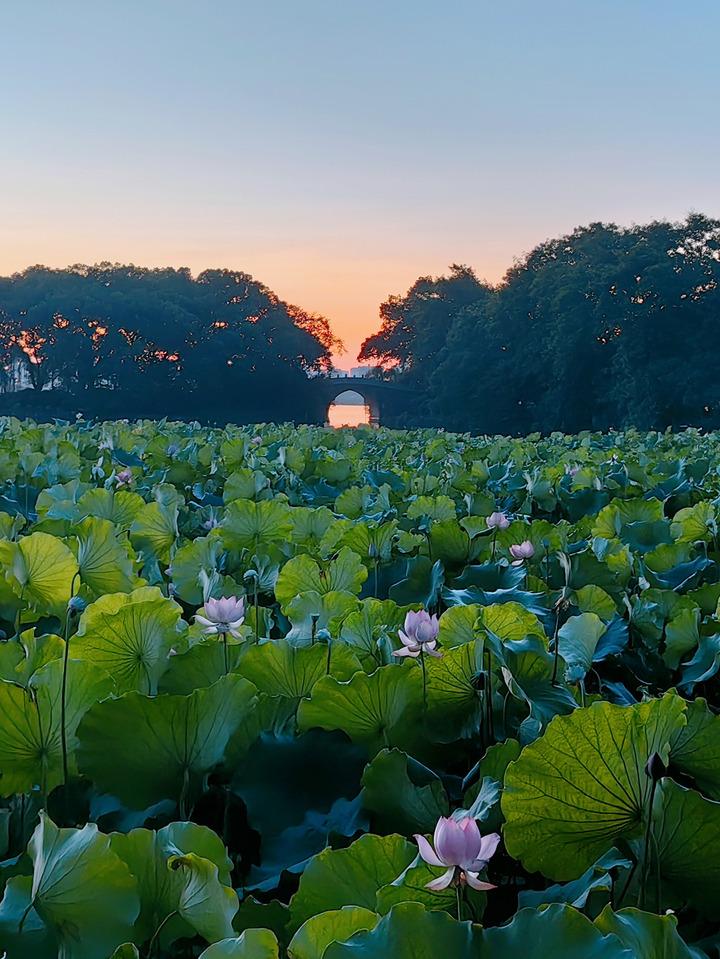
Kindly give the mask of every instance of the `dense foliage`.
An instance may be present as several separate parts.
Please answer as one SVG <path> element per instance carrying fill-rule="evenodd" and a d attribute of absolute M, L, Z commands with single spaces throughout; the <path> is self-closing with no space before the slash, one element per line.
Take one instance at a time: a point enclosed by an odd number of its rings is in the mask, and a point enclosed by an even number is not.
<path fill-rule="evenodd" d="M 221 959 L 408 959 L 422 955 L 517 959 L 696 959 L 718 955 L 720 864 L 720 542 L 720 435 L 615 433 L 478 439 L 431 432 L 342 431 L 276 426 L 215 430 L 172 422 L 41 424 L 0 419 L 0 773 L 0 955 L 38 959 Z"/>
<path fill-rule="evenodd" d="M 79 265 L 61 271 L 38 266 L 0 280 L 0 348 L 5 390 L 12 391 L 23 385 L 38 390 L 46 388 L 73 394 L 81 409 L 129 415 L 145 410 L 167 412 L 180 401 L 197 416 L 227 420 L 227 406 L 242 416 L 289 418 L 299 408 L 308 385 L 307 374 L 329 368 L 331 349 L 337 344 L 326 321 L 280 301 L 274 293 L 245 273 L 210 269 L 193 278 L 187 269 L 148 269 L 104 263 L 92 267 Z"/>
<path fill-rule="evenodd" d="M 424 419 L 454 429 L 517 433 L 626 427 L 653 428 L 720 425 L 720 393 L 716 378 L 707 374 L 720 366 L 718 324 L 720 317 L 720 222 L 696 215 L 679 224 L 660 222 L 625 229 L 597 223 L 543 243 L 519 261 L 496 289 L 480 282 L 469 269 L 455 266 L 447 277 L 419 279 L 404 297 L 391 297 L 381 308 L 382 328 L 364 342 L 360 357 L 395 369 L 398 380 L 421 389 L 424 396 Z"/>

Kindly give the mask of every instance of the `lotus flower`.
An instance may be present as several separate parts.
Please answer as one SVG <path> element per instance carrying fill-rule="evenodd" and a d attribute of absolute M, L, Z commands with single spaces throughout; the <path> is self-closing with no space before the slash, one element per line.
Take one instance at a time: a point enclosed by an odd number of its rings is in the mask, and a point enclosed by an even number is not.
<path fill-rule="evenodd" d="M 501 530 L 507 529 L 510 524 L 510 521 L 504 512 L 496 511 L 488 516 L 486 521 L 488 529 Z"/>
<path fill-rule="evenodd" d="M 534 547 L 530 541 L 526 540 L 519 544 L 510 545 L 510 553 L 513 558 L 512 566 L 520 566 L 527 559 L 532 558 L 535 552 Z"/>
<path fill-rule="evenodd" d="M 240 637 L 239 629 L 243 622 L 245 613 L 243 599 L 232 596 L 218 599 L 210 598 L 205 603 L 203 616 L 196 614 L 195 620 L 202 625 L 206 634 L 230 634 L 236 638 Z"/>
<path fill-rule="evenodd" d="M 426 609 L 415 612 L 411 611 L 407 613 L 404 623 L 404 629 L 397 632 L 403 646 L 399 649 L 392 654 L 398 657 L 408 657 L 417 658 L 422 652 L 439 659 L 443 654 L 436 649 L 439 630 L 439 623 L 436 615 L 430 616 Z"/>
<path fill-rule="evenodd" d="M 452 883 L 466 884 L 479 891 L 494 889 L 495 885 L 478 880 L 478 874 L 486 865 L 495 852 L 500 841 L 500 836 L 496 832 L 482 837 L 477 822 L 471 817 L 465 817 L 458 820 L 442 817 L 437 822 L 433 838 L 434 848 L 423 835 L 414 835 L 422 858 L 428 865 L 445 868 L 445 872 L 438 878 L 431 881 L 425 887 L 433 891 L 442 891 Z"/>
<path fill-rule="evenodd" d="M 116 481 L 118 486 L 129 485 L 132 481 L 133 477 L 132 470 L 129 468 L 125 468 L 116 473 Z"/>
<path fill-rule="evenodd" d="M 254 436 L 251 441 L 252 444 L 257 446 L 262 444 L 262 438 L 259 436 Z"/>

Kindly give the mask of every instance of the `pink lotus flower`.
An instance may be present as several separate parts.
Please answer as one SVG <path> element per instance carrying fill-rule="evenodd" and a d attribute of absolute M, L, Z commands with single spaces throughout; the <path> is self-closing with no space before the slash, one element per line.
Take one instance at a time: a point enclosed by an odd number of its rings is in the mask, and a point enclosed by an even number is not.
<path fill-rule="evenodd" d="M 116 473 L 116 481 L 118 486 L 129 485 L 132 481 L 133 477 L 132 470 L 129 468 L 125 468 Z"/>
<path fill-rule="evenodd" d="M 404 630 L 399 630 L 398 635 L 403 645 L 400 649 L 394 651 L 393 655 L 397 657 L 408 657 L 417 658 L 421 653 L 440 658 L 443 654 L 436 649 L 439 630 L 439 623 L 436 615 L 430 616 L 426 610 L 420 610 L 416 612 L 411 611 L 407 613 L 404 623 Z"/>
<path fill-rule="evenodd" d="M 510 553 L 513 558 L 512 566 L 520 566 L 525 560 L 533 557 L 535 552 L 534 547 L 530 541 L 526 540 L 519 544 L 510 545 Z"/>
<path fill-rule="evenodd" d="M 474 889 L 481 891 L 493 889 L 495 885 L 478 880 L 478 873 L 485 868 L 498 847 L 500 836 L 495 833 L 482 837 L 475 818 L 467 817 L 458 820 L 442 817 L 438 821 L 433 835 L 434 849 L 424 836 L 415 834 L 421 857 L 428 865 L 442 867 L 446 870 L 440 877 L 431 881 L 425 886 L 432 891 L 442 891 L 454 882 L 461 885 L 466 883 Z"/>
<path fill-rule="evenodd" d="M 510 524 L 510 521 L 504 512 L 495 511 L 488 516 L 486 521 L 488 529 L 501 530 L 507 529 Z"/>
<path fill-rule="evenodd" d="M 254 436 L 251 441 L 252 444 L 257 446 L 262 444 L 262 438 L 259 436 Z"/>
<path fill-rule="evenodd" d="M 240 637 L 239 629 L 244 621 L 244 600 L 233 596 L 217 599 L 212 598 L 205 601 L 204 616 L 196 614 L 195 620 L 203 626 L 206 634 L 230 634 L 236 638 Z"/>

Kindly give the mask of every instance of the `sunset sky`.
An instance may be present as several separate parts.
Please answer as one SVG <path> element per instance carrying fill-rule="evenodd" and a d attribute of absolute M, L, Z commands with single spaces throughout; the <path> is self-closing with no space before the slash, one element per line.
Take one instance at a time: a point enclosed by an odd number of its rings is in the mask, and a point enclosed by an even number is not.
<path fill-rule="evenodd" d="M 403 293 L 419 275 L 442 273 L 451 262 L 467 263 L 488 280 L 498 280 L 515 257 L 544 239 L 593 220 L 636 221 L 681 217 L 692 210 L 720 216 L 720 126 L 718 120 L 720 5 L 716 0 L 545 0 L 432 0 L 239 0 L 235 1 L 4 2 L 0 35 L 3 132 L 1 153 L 0 274 L 41 262 L 53 266 L 105 260 L 202 268 L 220 266 L 247 270 L 287 300 L 327 316 L 349 350 L 339 361 L 350 366 L 363 338 L 378 326 L 378 305 L 390 293 Z"/>

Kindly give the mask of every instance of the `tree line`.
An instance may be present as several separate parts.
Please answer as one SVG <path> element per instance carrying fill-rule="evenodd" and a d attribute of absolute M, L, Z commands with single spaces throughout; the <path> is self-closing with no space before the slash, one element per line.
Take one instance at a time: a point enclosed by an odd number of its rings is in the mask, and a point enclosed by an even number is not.
<path fill-rule="evenodd" d="M 360 360 L 381 365 L 382 375 L 418 390 L 417 417 L 427 423 L 464 431 L 519 433 L 638 427 L 720 426 L 720 221 L 693 214 L 681 223 L 657 222 L 625 228 L 599 222 L 575 229 L 571 234 L 542 243 L 514 264 L 497 287 L 481 281 L 469 267 L 454 265 L 446 276 L 419 278 L 405 296 L 391 296 L 380 308 L 381 328 L 363 342 Z"/>
<path fill-rule="evenodd" d="M 519 433 L 638 427 L 720 426 L 720 221 L 693 214 L 680 224 L 662 221 L 626 228 L 597 222 L 541 244 L 516 262 L 497 286 L 481 281 L 469 267 L 453 265 L 446 276 L 419 278 L 404 296 L 391 296 L 380 306 L 380 328 L 363 343 L 359 359 L 377 366 L 378 375 L 415 391 L 411 410 L 385 420 L 397 426 L 433 425 L 461 431 Z M 211 269 L 194 278 L 187 269 L 149 269 L 101 262 L 59 270 L 38 266 L 0 280 L 0 392 L 38 398 L 67 394 L 69 403 L 93 416 L 180 416 L 217 421 L 322 420 L 312 386 L 314 376 L 331 371 L 333 351 L 340 346 L 327 319 L 286 303 L 247 273 Z M 11 411 L 32 415 L 32 403 Z M 7 395 L 0 412 L 9 410 Z"/>
<path fill-rule="evenodd" d="M 67 393 L 91 414 L 142 415 L 171 413 L 182 402 L 202 419 L 232 410 L 234 417 L 263 420 L 288 418 L 288 411 L 300 409 L 310 376 L 330 369 L 337 342 L 326 319 L 286 303 L 265 286 L 243 272 L 210 269 L 193 278 L 188 269 L 150 269 L 103 262 L 95 266 L 77 265 L 62 270 L 36 266 L 0 280 L 0 389 L 7 393 L 31 390 Z"/>

